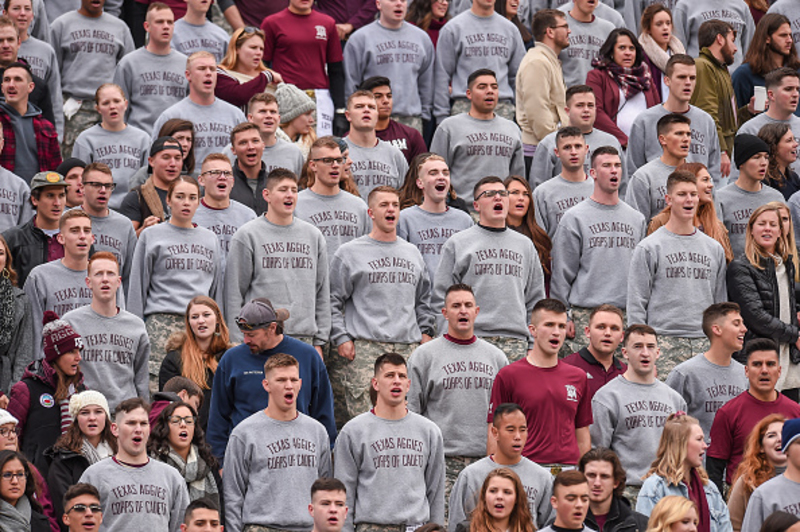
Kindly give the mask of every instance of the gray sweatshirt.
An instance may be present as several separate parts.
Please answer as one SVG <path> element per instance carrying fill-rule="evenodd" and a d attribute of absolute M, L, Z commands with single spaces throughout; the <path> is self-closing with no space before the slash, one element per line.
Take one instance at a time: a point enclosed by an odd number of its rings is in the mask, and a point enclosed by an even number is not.
<path fill-rule="evenodd" d="M 597 56 L 600 49 L 610 33 L 615 29 L 615 24 L 597 16 L 589 23 L 580 22 L 567 13 L 566 17 L 570 32 L 569 39 L 570 45 L 559 54 L 565 76 L 565 82 L 567 87 L 580 84 L 585 84 L 588 73 L 593 68 L 591 63 Z"/>
<path fill-rule="evenodd" d="M 662 211 L 666 205 L 665 199 L 667 180 L 670 174 L 675 171 L 676 167 L 665 164 L 659 157 L 645 164 L 633 173 L 626 191 L 625 202 L 643 214 L 648 223 L 656 215 Z"/>
<path fill-rule="evenodd" d="M 195 134 L 194 143 L 196 164 L 194 173 L 199 173 L 203 161 L 208 154 L 219 151 L 230 143 L 230 132 L 237 125 L 247 121 L 245 116 L 240 109 L 218 98 L 210 105 L 200 105 L 195 103 L 188 97 L 166 109 L 158 118 L 153 127 L 152 141 L 158 138 L 158 133 L 165 122 L 173 117 L 193 121 Z"/>
<path fill-rule="evenodd" d="M 399 238 L 392 242 L 378 241 L 367 235 L 341 245 L 331 261 L 331 341 L 337 346 L 349 340 L 360 339 L 411 344 L 421 340 L 422 329 L 433 329 L 435 325 L 435 315 L 430 304 L 431 283 L 425 267 L 425 262 L 416 247 Z"/>
<path fill-rule="evenodd" d="M 109 206 L 113 209 L 119 209 L 123 199 L 132 187 L 130 183 L 134 174 L 141 168 L 148 166 L 148 158 L 151 142 L 149 135 L 137 127 L 129 126 L 120 131 L 111 131 L 104 129 L 100 124 L 96 124 L 79 134 L 74 144 L 72 156 L 80 159 L 86 163 L 99 162 L 105 163 L 112 171 L 116 186 L 109 200 Z"/>
<path fill-rule="evenodd" d="M 742 189 L 734 182 L 717 191 L 716 198 L 719 204 L 719 215 L 728 231 L 732 249 L 735 257 L 744 257 L 746 230 L 750 216 L 756 208 L 773 201 L 785 203 L 785 199 L 779 191 L 764 184 L 759 192 L 750 192 Z"/>
<path fill-rule="evenodd" d="M 207 295 L 215 299 L 224 308 L 221 295 L 223 286 L 222 259 L 216 235 L 203 227 L 183 228 L 168 223 L 162 223 L 147 228 L 141 234 L 135 249 L 129 285 L 129 310 L 141 318 L 156 313 L 184 314 L 189 300 L 198 295 Z"/>
<path fill-rule="evenodd" d="M 65 97 L 72 97 L 78 100 L 93 100 L 97 87 L 104 83 L 112 83 L 114 69 L 124 55 L 134 50 L 135 46 L 128 26 L 116 17 L 104 12 L 99 18 L 84 17 L 75 10 L 62 15 L 53 21 L 51 27 L 51 43 L 55 51 L 61 75 L 62 90 Z"/>
<path fill-rule="evenodd" d="M 592 400 L 593 423 L 590 427 L 592 445 L 609 448 L 617 453 L 627 474 L 626 484 L 630 486 L 641 486 L 645 475 L 655 457 L 664 424 L 668 415 L 680 410 L 686 411 L 686 402 L 679 394 L 662 382 L 657 380 L 651 384 L 640 384 L 629 381 L 622 374 L 600 388 Z"/>
<path fill-rule="evenodd" d="M 670 113 L 661 105 L 656 105 L 639 114 L 632 124 L 627 151 L 627 160 L 629 172 L 634 172 L 648 162 L 660 157 L 663 151 L 658 139 L 656 126 L 659 119 Z M 721 180 L 719 144 L 715 122 L 711 116 L 701 109 L 690 105 L 690 110 L 683 115 L 691 119 L 691 142 L 687 162 L 698 162 L 707 166 L 716 186 Z"/>
<path fill-rule="evenodd" d="M 42 342 L 43 315 L 45 311 L 50 310 L 61 316 L 74 309 L 90 304 L 92 299 L 92 291 L 86 284 L 87 270 L 73 270 L 66 267 L 60 259 L 34 266 L 27 278 L 23 288 L 31 303 L 31 310 L 34 329 L 34 354 L 37 359 L 43 357 Z M 121 309 L 125 309 L 125 302 L 121 286 L 117 293 L 117 304 Z"/>
<path fill-rule="evenodd" d="M 391 29 L 383 26 L 376 20 L 354 32 L 347 41 L 344 51 L 345 75 L 345 95 L 351 95 L 363 81 L 374 76 L 384 76 L 395 81 L 392 88 L 393 102 L 393 114 L 404 116 L 421 116 L 426 120 L 430 120 L 433 102 L 433 91 L 435 50 L 427 32 L 405 21 L 399 29 Z"/>
<path fill-rule="evenodd" d="M 308 511 L 307 502 L 309 490 L 316 478 L 332 476 L 330 444 L 327 432 L 321 423 L 299 412 L 296 418 L 290 421 L 274 420 L 262 410 L 250 416 L 234 428 L 230 435 L 226 451 L 223 483 L 226 515 L 226 527 L 231 530 L 243 530 L 246 525 L 253 524 L 283 530 L 306 531 L 313 527 L 313 520 Z"/>
<path fill-rule="evenodd" d="M 150 133 L 154 124 L 161 113 L 184 98 L 188 94 L 187 81 L 185 76 L 187 56 L 182 53 L 172 49 L 165 55 L 154 54 L 143 47 L 136 50 L 121 60 L 114 73 L 114 82 L 122 88 L 129 102 L 126 118 L 128 124 Z"/>
<path fill-rule="evenodd" d="M 349 137 L 344 138 L 350 148 L 349 156 L 352 160 L 351 172 L 361 197 L 366 201 L 371 190 L 379 186 L 389 186 L 399 189 L 405 180 L 405 175 L 408 170 L 408 163 L 400 150 L 392 145 L 379 139 L 374 147 L 366 148 L 357 145 L 351 141 Z"/>
<path fill-rule="evenodd" d="M 475 334 L 480 337 L 500 336 L 527 340 L 529 336 L 527 327 L 532 309 L 536 302 L 545 297 L 544 278 L 538 255 L 531 240 L 517 232 L 509 229 L 495 231 L 476 225 L 452 236 L 444 245 L 438 269 L 434 278 L 434 289 L 431 297 L 433 308 L 440 309 L 444 307 L 444 296 L 448 287 L 456 283 L 465 283 L 472 286 L 481 309 L 475 323 Z"/>
<path fill-rule="evenodd" d="M 149 378 L 148 365 L 150 353 L 150 343 L 143 320 L 124 310 L 120 310 L 116 316 L 108 317 L 99 314 L 92 309 L 91 304 L 73 310 L 62 316 L 83 339 L 84 348 L 82 352 L 81 368 L 87 388 L 99 391 L 105 396 L 112 411 L 120 401 L 133 397 L 139 397 L 149 400 Z"/>
<path fill-rule="evenodd" d="M 525 489 L 531 514 L 534 518 L 534 523 L 537 528 L 543 528 L 549 522 L 552 511 L 550 501 L 553 477 L 550 472 L 527 458 L 521 457 L 519 463 L 512 465 L 501 465 L 495 462 L 491 456 L 487 456 L 462 470 L 451 490 L 449 502 L 448 531 L 455 532 L 457 525 L 468 519 L 470 514 L 474 509 L 486 476 L 493 470 L 502 467 L 509 468 L 518 475 Z"/>
<path fill-rule="evenodd" d="M 174 30 L 171 44 L 174 49 L 188 56 L 197 51 L 208 51 L 214 55 L 217 63 L 221 62 L 227 52 L 227 48 L 230 38 L 226 31 L 212 22 L 207 21 L 202 25 L 196 25 L 186 22 L 184 17 L 175 21 Z"/>
<path fill-rule="evenodd" d="M 467 456 L 480 457 L 486 454 L 486 413 L 489 409 L 490 396 L 495 375 L 509 363 L 504 352 L 485 341 L 474 337 L 472 343 L 465 345 L 456 343 L 442 335 L 418 348 L 408 358 L 408 370 L 411 386 L 408 396 L 408 409 L 433 421 L 442 432 L 444 440 L 444 452 L 446 456 Z"/>
<path fill-rule="evenodd" d="M 425 260 L 429 276 L 434 276 L 438 267 L 443 245 L 449 237 L 456 233 L 469 228 L 473 225 L 472 217 L 458 209 L 449 208 L 443 213 L 432 213 L 424 210 L 419 206 L 413 206 L 402 211 L 397 228 L 397 235 L 417 247 Z"/>
<path fill-rule="evenodd" d="M 528 177 L 531 187 L 535 189 L 539 185 L 561 173 L 562 167 L 560 159 L 555 154 L 557 130 L 544 137 L 538 145 Z M 595 149 L 602 146 L 611 146 L 617 149 L 622 159 L 622 183 L 626 183 L 628 174 L 626 159 L 618 140 L 611 135 L 594 127 L 591 133 L 584 134 L 585 141 L 589 148 L 584 166 L 585 173 L 589 174 L 590 168 L 591 156 Z"/>
<path fill-rule="evenodd" d="M 368 208 L 364 200 L 352 194 L 342 191 L 332 196 L 321 195 L 314 192 L 310 189 L 305 189 L 298 194 L 297 208 L 294 213 L 296 217 L 316 227 L 325 238 L 329 265 L 334 254 L 342 244 L 368 234 L 372 227 L 371 220 L 367 212 Z"/>
<path fill-rule="evenodd" d="M 49 43 L 34 37 L 30 37 L 19 45 L 18 58 L 24 59 L 29 65 L 33 74 L 45 81 L 49 90 L 54 114 L 56 128 L 60 136 L 63 136 L 64 127 L 63 98 L 61 87 L 61 74 L 54 49 Z M 48 29 L 48 40 L 49 38 L 49 27 Z"/>
<path fill-rule="evenodd" d="M 630 263 L 635 247 L 646 234 L 646 223 L 643 215 L 622 201 L 613 206 L 601 204 L 589 198 L 568 211 L 561 220 L 553 242 L 552 256 L 553 262 L 550 290 L 550 296 L 571 306 L 591 308 L 608 303 L 624 309 L 626 304 L 627 284 Z"/>
<path fill-rule="evenodd" d="M 190 501 L 186 482 L 175 467 L 151 459 L 142 467 L 131 467 L 118 463 L 112 456 L 90 466 L 81 476 L 80 482 L 89 483 L 98 489 L 103 510 L 103 531 L 141 530 L 179 532 L 186 508 Z"/>
<path fill-rule="evenodd" d="M 726 281 L 725 277 L 726 263 L 723 248 L 717 241 L 697 230 L 691 235 L 678 235 L 662 227 L 638 243 L 631 260 L 629 268 L 627 303 L 627 324 L 642 323 L 647 324 L 654 328 L 658 334 L 681 337 L 700 338 L 704 336 L 701 327 L 703 310 L 712 304 L 727 301 Z"/>
<path fill-rule="evenodd" d="M 738 49 L 734 55 L 734 63 L 728 67 L 731 72 L 735 71 L 742 63 L 744 51 L 748 49 L 755 30 L 755 25 L 749 8 L 744 0 L 679 0 L 673 9 L 674 29 L 674 35 L 684 44 L 687 54 L 693 57 L 697 57 L 700 51 L 698 37 L 698 31 L 703 22 L 712 19 L 721 20 L 730 24 L 736 33 L 735 40 Z"/>
<path fill-rule="evenodd" d="M 349 509 L 344 530 L 351 532 L 358 523 L 401 524 L 414 528 L 429 522 L 444 523 L 445 466 L 442 433 L 432 421 L 412 412 L 397 420 L 383 419 L 369 411 L 354 418 L 343 427 L 336 440 L 334 451 L 335 459 L 334 476 L 343 482 L 347 489 L 347 502 Z"/>
<path fill-rule="evenodd" d="M 591 196 L 594 190 L 594 180 L 587 175 L 585 181 L 575 182 L 565 180 L 561 174 L 537 186 L 533 193 L 533 202 L 535 209 L 536 223 L 545 230 L 551 239 L 555 236 L 560 220 L 568 209 L 575 206 Z"/>
<path fill-rule="evenodd" d="M 750 497 L 742 523 L 741 532 L 759 532 L 764 521 L 772 514 L 778 510 L 795 514 L 800 503 L 800 484 L 786 478 L 785 474 L 780 474 L 757 487 Z"/>
<path fill-rule="evenodd" d="M 488 68 L 495 72 L 499 86 L 499 100 L 513 101 L 516 75 L 518 68 L 526 50 L 519 31 L 514 24 L 499 14 L 495 13 L 488 17 L 481 17 L 468 10 L 452 18 L 441 30 L 437 41 L 434 83 L 434 114 L 440 124 L 442 120 L 450 115 L 450 98 L 466 98 L 467 80 L 471 73 L 481 68 Z"/>
<path fill-rule="evenodd" d="M 245 303 L 256 297 L 267 297 L 278 308 L 287 308 L 291 316 L 285 323 L 285 333 L 294 336 L 313 337 L 314 345 L 324 345 L 329 338 L 331 323 L 331 311 L 328 261 L 325 241 L 320 231 L 313 226 L 295 217 L 291 224 L 284 226 L 273 224 L 263 215 L 243 225 L 231 239 L 225 275 L 226 319 L 234 339 L 241 340 L 241 333 L 234 322 Z"/>
<path fill-rule="evenodd" d="M 445 159 L 451 171 L 451 182 L 458 197 L 463 198 L 471 207 L 474 185 L 483 177 L 493 175 L 504 178 L 509 175 L 525 176 L 525 167 L 520 128 L 515 123 L 496 115 L 492 120 L 484 120 L 473 118 L 466 112 L 446 119 L 438 126 L 431 144 L 430 151 L 438 154 Z"/>
<path fill-rule="evenodd" d="M 248 207 L 234 200 L 230 200 L 230 206 L 224 209 L 217 209 L 209 207 L 202 199 L 193 219 L 193 222 L 199 226 L 210 230 L 216 235 L 219 241 L 220 249 L 223 258 L 227 258 L 230 247 L 230 242 L 237 230 L 248 222 L 253 220 L 257 217 L 254 211 Z M 223 270 L 226 264 L 223 263 Z"/>
<path fill-rule="evenodd" d="M 305 158 L 302 152 L 298 146 L 281 138 L 277 138 L 276 142 L 273 146 L 265 147 L 262 156 L 262 160 L 265 165 L 265 173 L 268 174 L 275 168 L 285 168 L 290 170 L 299 176 L 305 163 Z M 232 147 L 229 143 L 222 151 L 223 154 L 227 155 L 232 163 L 237 159 L 232 151 Z"/>
<path fill-rule="evenodd" d="M 27 222 L 32 216 L 32 208 L 29 200 L 30 196 L 30 189 L 27 183 L 20 177 L 4 168 L 0 167 L 0 233 Z"/>
<path fill-rule="evenodd" d="M 622 15 L 611 6 L 601 2 L 597 2 L 594 12 L 594 15 L 599 18 L 604 19 L 612 23 L 615 28 L 625 28 L 626 24 Z M 570 1 L 558 7 L 558 10 L 567 13 L 574 8 L 574 2 Z"/>
<path fill-rule="evenodd" d="M 126 292 L 128 286 L 135 248 L 138 241 L 130 219 L 115 211 L 109 209 L 109 214 L 104 217 L 90 216 L 92 224 L 92 231 L 95 238 L 94 247 L 95 252 L 102 251 L 109 251 L 115 255 L 119 263 L 120 272 Z"/>
<path fill-rule="evenodd" d="M 729 366 L 720 366 L 711 362 L 702 354 L 697 354 L 692 358 L 680 364 L 670 371 L 665 383 L 681 395 L 686 401 L 688 414 L 697 418 L 709 443 L 712 424 L 717 411 L 729 401 L 744 392 L 748 387 L 748 382 L 743 365 L 732 359 Z"/>

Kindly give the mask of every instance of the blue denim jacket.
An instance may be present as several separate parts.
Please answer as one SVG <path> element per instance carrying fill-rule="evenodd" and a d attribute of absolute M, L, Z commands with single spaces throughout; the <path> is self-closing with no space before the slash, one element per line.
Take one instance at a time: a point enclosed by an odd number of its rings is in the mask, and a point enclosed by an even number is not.
<path fill-rule="evenodd" d="M 644 482 L 638 496 L 636 511 L 649 516 L 657 503 L 664 497 L 670 495 L 677 495 L 689 499 L 688 486 L 682 482 L 677 485 L 671 485 L 663 478 L 657 475 L 651 475 Z M 711 532 L 733 532 L 728 509 L 722 497 L 714 483 L 709 481 L 704 487 L 705 494 L 709 508 L 711 523 L 710 528 Z"/>

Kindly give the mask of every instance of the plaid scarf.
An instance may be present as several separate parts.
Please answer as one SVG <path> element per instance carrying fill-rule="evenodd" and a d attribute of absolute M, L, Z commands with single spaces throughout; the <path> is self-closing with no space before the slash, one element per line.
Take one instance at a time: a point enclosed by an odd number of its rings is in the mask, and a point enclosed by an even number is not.
<path fill-rule="evenodd" d="M 630 99 L 638 93 L 649 90 L 652 84 L 652 77 L 648 66 L 643 62 L 638 65 L 631 68 L 623 67 L 613 62 L 607 62 L 597 58 L 592 61 L 592 66 L 601 70 L 605 70 L 608 74 L 621 88 L 626 99 Z"/>

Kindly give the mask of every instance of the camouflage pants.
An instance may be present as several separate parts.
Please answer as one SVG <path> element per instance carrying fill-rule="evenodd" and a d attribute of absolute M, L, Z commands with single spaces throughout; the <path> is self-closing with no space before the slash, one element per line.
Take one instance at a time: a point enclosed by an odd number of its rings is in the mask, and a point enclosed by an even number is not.
<path fill-rule="evenodd" d="M 329 374 L 334 394 L 334 408 L 341 410 L 341 414 L 334 414 L 337 418 L 337 426 L 340 419 L 343 426 L 346 422 L 360 414 L 369 411 L 373 405 L 371 398 L 371 380 L 374 375 L 374 362 L 381 355 L 388 352 L 395 352 L 407 359 L 419 343 L 410 344 L 381 342 L 365 340 L 355 340 L 355 359 L 351 361 L 339 356 L 337 348 L 332 345 L 328 358 L 334 372 Z M 343 395 L 337 400 L 337 392 Z"/>
<path fill-rule="evenodd" d="M 392 115 L 391 118 L 399 123 L 415 129 L 423 135 L 423 121 L 421 116 L 410 116 Z"/>
<path fill-rule="evenodd" d="M 564 355 L 564 349 L 559 353 L 559 357 L 561 358 L 578 351 L 589 345 L 589 339 L 585 333 L 585 329 L 589 324 L 589 317 L 593 309 L 582 307 L 571 307 L 572 320 L 575 328 L 575 335 L 574 339 L 567 339 L 565 342 L 565 347 L 569 352 Z M 623 310 L 623 327 L 627 320 L 627 316 Z M 622 343 L 617 350 L 618 356 L 621 356 L 621 351 Z"/>
<path fill-rule="evenodd" d="M 626 486 L 623 492 L 623 496 L 630 502 L 631 508 L 635 509 L 639 493 L 641 489 L 641 486 L 632 486 L 626 485 Z"/>
<path fill-rule="evenodd" d="M 75 141 L 81 132 L 101 122 L 101 116 L 95 109 L 95 102 L 92 100 L 84 100 L 81 105 L 80 109 L 70 118 L 65 117 L 64 135 L 62 145 L 62 156 L 65 160 L 70 157 Z M 63 98 L 66 102 L 67 97 Z"/>
<path fill-rule="evenodd" d="M 362 523 L 355 524 L 355 532 L 405 532 L 406 528 L 406 525 L 399 524 L 393 525 L 386 525 L 371 523 Z"/>
<path fill-rule="evenodd" d="M 243 532 L 290 532 L 286 530 L 274 528 L 261 525 L 249 524 L 244 526 Z"/>
<path fill-rule="evenodd" d="M 156 313 L 147 316 L 145 320 L 146 329 L 150 342 L 149 375 L 150 373 L 149 384 L 150 390 L 152 394 L 158 391 L 158 378 L 161 366 L 166 354 L 166 347 L 169 337 L 175 332 L 183 330 L 185 326 L 184 321 L 184 316 L 180 314 Z"/>
<path fill-rule="evenodd" d="M 483 457 L 455 456 L 445 456 L 445 515 L 449 517 L 449 502 L 451 491 L 456 481 L 458 476 L 465 468 L 481 459 Z M 447 519 L 443 526 L 448 527 Z"/>
<path fill-rule="evenodd" d="M 506 100 L 502 100 L 497 103 L 495 110 L 496 115 L 500 116 L 511 121 L 515 121 L 515 107 L 514 103 Z M 457 98 L 454 102 L 451 108 L 451 116 L 452 116 L 470 111 L 471 103 L 467 98 Z M 498 176 L 502 178 L 506 176 Z"/>
<path fill-rule="evenodd" d="M 658 339 L 658 343 L 660 350 L 660 356 L 656 362 L 657 376 L 659 380 L 664 381 L 672 370 L 681 363 L 690 359 L 696 354 L 706 352 L 709 348 L 709 343 L 706 337 L 698 338 L 674 337 L 660 335 Z"/>
<path fill-rule="evenodd" d="M 482 337 L 482 339 L 498 348 L 504 352 L 508 358 L 510 362 L 515 362 L 525 357 L 528 351 L 528 340 L 506 337 Z"/>

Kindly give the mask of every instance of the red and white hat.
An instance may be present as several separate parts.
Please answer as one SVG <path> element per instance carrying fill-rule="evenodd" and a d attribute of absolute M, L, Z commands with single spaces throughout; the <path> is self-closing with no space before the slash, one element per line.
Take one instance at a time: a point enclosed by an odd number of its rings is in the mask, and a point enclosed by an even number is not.
<path fill-rule="evenodd" d="M 72 328 L 70 324 L 63 320 L 53 311 L 45 311 L 43 318 L 43 322 L 44 326 L 42 332 L 44 347 L 45 358 L 48 363 L 52 363 L 61 356 L 75 349 L 83 350 L 83 344 L 82 337 Z"/>

